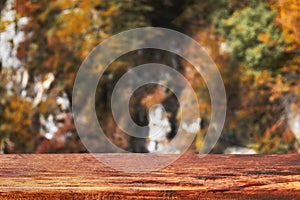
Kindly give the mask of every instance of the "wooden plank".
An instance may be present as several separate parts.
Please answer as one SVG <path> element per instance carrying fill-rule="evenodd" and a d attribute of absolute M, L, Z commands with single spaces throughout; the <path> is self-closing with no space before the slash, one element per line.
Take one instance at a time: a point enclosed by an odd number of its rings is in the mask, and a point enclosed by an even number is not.
<path fill-rule="evenodd" d="M 90 154 L 27 154 L 25 155 L 0 155 L 0 199 L 19 199 L 23 198 L 38 199 L 167 199 L 213 199 L 217 198 L 228 199 L 300 199 L 300 155 L 208 155 L 202 159 L 195 155 L 187 154 L 180 157 L 177 161 L 163 169 L 155 172 L 141 173 L 127 173 L 114 170 L 101 163 Z M 171 157 L 176 155 L 134 154 L 98 154 L 98 156 L 105 158 L 109 157 L 116 161 L 129 160 L 133 162 L 138 159 L 145 158 L 154 159 L 164 157 Z"/>

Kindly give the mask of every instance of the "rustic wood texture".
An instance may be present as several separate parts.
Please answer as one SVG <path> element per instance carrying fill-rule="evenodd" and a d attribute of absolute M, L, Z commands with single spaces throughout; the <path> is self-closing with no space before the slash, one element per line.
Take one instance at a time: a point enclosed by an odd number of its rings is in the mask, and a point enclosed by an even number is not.
<path fill-rule="evenodd" d="M 300 199 L 300 155 L 209 155 L 201 159 L 196 155 L 184 155 L 172 164 L 161 170 L 155 172 L 141 173 L 128 173 L 116 171 L 102 164 L 90 154 L 39 154 L 33 155 L 28 154 L 24 155 L 0 155 L 0 199 L 19 199 L 23 198 L 40 199 L 168 199 L 214 199 L 218 198 L 225 199 Z M 173 156 L 173 155 L 135 154 L 100 154 L 97 156 L 110 157 L 119 160 L 125 159 L 133 161 L 142 157 Z"/>

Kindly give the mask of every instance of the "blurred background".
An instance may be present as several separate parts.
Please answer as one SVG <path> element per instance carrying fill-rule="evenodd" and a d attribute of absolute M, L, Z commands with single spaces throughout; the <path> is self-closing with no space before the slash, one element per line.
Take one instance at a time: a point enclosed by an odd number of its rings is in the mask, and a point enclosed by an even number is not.
<path fill-rule="evenodd" d="M 300 153 L 300 17 L 300 2 L 296 0 L 208 0 L 204 1 L 190 0 L 128 0 L 124 1 L 114 0 L 0 0 L 0 152 L 5 153 L 64 153 L 87 152 L 76 131 L 72 116 L 72 91 L 73 83 L 80 65 L 94 47 L 107 38 L 122 31 L 134 28 L 150 26 L 169 28 L 186 34 L 194 39 L 205 48 L 220 70 L 225 85 L 227 97 L 227 112 L 226 121 L 221 137 L 211 153 Z M 168 143 L 174 138 L 179 125 L 188 134 L 196 133 L 195 139 L 188 152 L 199 152 L 211 117 L 210 98 L 204 81 L 194 68 L 183 59 L 171 53 L 153 49 L 145 49 L 124 55 L 109 66 L 99 83 L 96 96 L 96 107 L 98 119 L 109 140 L 119 147 L 132 152 L 167 153 L 180 153 L 176 147 L 167 149 Z M 139 125 L 149 125 L 149 136 L 146 140 L 127 136 L 116 125 L 111 113 L 110 104 L 112 90 L 118 79 L 132 67 L 154 61 L 170 66 L 183 74 L 190 82 L 198 96 L 200 117 L 179 123 L 180 119 L 178 99 L 167 89 L 157 85 L 147 85 L 138 89 L 130 99 L 130 113 L 134 121 Z M 156 130 L 160 131 L 159 137 L 150 137 Z M 186 101 L 183 106 L 188 107 L 190 102 Z M 187 96 L 183 87 L 181 94 Z M 186 138 L 181 137 L 182 144 Z"/>

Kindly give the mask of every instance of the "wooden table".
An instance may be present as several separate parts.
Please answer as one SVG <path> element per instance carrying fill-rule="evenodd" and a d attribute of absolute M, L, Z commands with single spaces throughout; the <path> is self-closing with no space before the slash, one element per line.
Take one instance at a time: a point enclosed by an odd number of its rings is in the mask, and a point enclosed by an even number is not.
<path fill-rule="evenodd" d="M 106 166 L 100 162 L 92 154 L 26 154 L 24 155 L 0 155 L 0 199 L 18 199 L 22 198 L 41 199 L 168 199 L 213 199 L 217 198 L 226 199 L 300 199 L 300 155 L 210 155 L 200 159 L 198 155 L 185 154 L 175 162 L 163 169 L 155 172 L 139 173 L 128 173 L 117 171 Z M 167 156 L 171 157 L 175 155 L 136 154 L 98 154 L 99 157 L 111 157 L 117 161 L 124 159 L 133 161 L 140 158 L 154 159 L 158 156 Z"/>

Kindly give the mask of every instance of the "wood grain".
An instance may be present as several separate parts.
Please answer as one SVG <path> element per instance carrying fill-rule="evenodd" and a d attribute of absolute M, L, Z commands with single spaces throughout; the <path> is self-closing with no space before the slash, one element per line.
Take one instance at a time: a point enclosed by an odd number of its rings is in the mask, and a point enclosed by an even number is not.
<path fill-rule="evenodd" d="M 90 154 L 28 154 L 24 155 L 0 155 L 0 199 L 19 199 L 23 198 L 36 199 L 214 199 L 218 198 L 225 199 L 300 199 L 300 155 L 208 155 L 203 158 L 190 154 L 183 155 L 174 163 L 159 171 L 144 173 L 127 173 L 114 170 L 104 165 Z M 155 159 L 162 156 L 171 157 L 175 155 L 135 154 L 98 154 L 97 157 L 109 157 L 120 161 L 124 159 L 133 163 L 138 159 L 143 158 Z"/>

